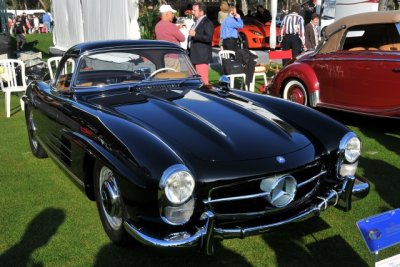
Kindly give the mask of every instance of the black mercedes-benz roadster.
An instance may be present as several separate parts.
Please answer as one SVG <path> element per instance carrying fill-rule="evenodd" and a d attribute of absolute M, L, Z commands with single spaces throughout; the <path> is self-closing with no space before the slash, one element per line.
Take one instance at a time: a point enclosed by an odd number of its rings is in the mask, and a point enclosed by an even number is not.
<path fill-rule="evenodd" d="M 346 211 L 351 209 L 352 199 L 365 197 L 369 190 L 368 181 L 355 175 L 362 143 L 353 132 L 334 120 L 318 112 L 298 104 L 276 98 L 228 88 L 225 77 L 221 78 L 219 87 L 204 86 L 183 49 L 171 43 L 156 41 L 126 41 L 86 42 L 70 48 L 61 59 L 54 80 L 47 82 L 35 81 L 28 86 L 24 100 L 29 141 L 33 154 L 40 158 L 51 156 L 83 190 L 89 198 L 96 201 L 104 229 L 114 243 L 125 244 L 133 237 L 142 243 L 157 247 L 198 247 L 212 255 L 214 240 L 261 234 L 271 229 L 318 214 L 330 206 L 339 205 Z"/>

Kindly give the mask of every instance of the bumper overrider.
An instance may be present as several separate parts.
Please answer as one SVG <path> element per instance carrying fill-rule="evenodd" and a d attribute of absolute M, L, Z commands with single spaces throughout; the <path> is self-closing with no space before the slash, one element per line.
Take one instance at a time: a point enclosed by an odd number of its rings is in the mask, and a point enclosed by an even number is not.
<path fill-rule="evenodd" d="M 369 182 L 365 179 L 361 177 L 351 176 L 347 176 L 339 185 L 324 195 L 318 196 L 319 202 L 303 210 L 294 216 L 278 222 L 251 227 L 243 228 L 221 228 L 215 226 L 215 217 L 213 211 L 206 211 L 202 214 L 201 219 L 205 223 L 197 231 L 191 234 L 186 232 L 178 232 L 167 237 L 163 238 L 148 232 L 142 228 L 138 228 L 130 221 L 126 221 L 124 225 L 126 230 L 138 241 L 146 245 L 159 248 L 174 248 L 197 247 L 203 250 L 206 254 L 210 255 L 214 253 L 214 239 L 243 238 L 254 235 L 259 235 L 271 229 L 293 222 L 301 221 L 320 214 L 320 212 L 325 210 L 331 206 L 337 206 L 345 211 L 351 210 L 352 201 L 363 198 L 369 193 L 370 187 Z"/>

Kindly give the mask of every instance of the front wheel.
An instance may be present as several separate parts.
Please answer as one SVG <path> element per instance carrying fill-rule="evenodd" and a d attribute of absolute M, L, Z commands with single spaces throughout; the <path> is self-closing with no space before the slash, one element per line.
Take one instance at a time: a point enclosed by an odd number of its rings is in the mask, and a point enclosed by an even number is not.
<path fill-rule="evenodd" d="M 300 81 L 296 80 L 291 80 L 286 83 L 286 84 L 283 91 L 283 98 L 287 100 L 301 104 L 306 106 L 308 103 L 307 95 L 307 91 L 305 87 Z"/>
<path fill-rule="evenodd" d="M 28 137 L 31 150 L 33 155 L 38 158 L 45 158 L 48 156 L 47 155 L 43 148 L 37 140 L 36 137 L 36 127 L 35 120 L 32 108 L 33 107 L 28 104 L 26 108 L 25 114 L 26 122 L 28 133 Z"/>
<path fill-rule="evenodd" d="M 94 174 L 94 182 L 95 198 L 100 217 L 104 230 L 112 241 L 114 243 L 118 245 L 127 245 L 131 243 L 132 239 L 125 229 L 123 224 L 125 220 L 125 215 L 126 213 L 118 185 L 115 177 L 113 171 L 103 164 L 97 163 L 96 162 Z"/>

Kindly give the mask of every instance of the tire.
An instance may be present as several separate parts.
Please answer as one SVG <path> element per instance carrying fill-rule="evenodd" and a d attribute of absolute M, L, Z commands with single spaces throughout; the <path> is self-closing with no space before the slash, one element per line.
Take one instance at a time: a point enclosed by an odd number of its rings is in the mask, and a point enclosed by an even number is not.
<path fill-rule="evenodd" d="M 130 245 L 132 243 L 133 239 L 124 228 L 124 223 L 126 220 L 126 212 L 114 173 L 106 166 L 98 162 L 95 164 L 94 175 L 94 194 L 101 222 L 106 233 L 112 242 L 117 245 L 124 246 Z"/>
<path fill-rule="evenodd" d="M 285 85 L 283 92 L 283 98 L 290 101 L 307 106 L 308 104 L 307 88 L 299 81 L 297 80 L 289 80 Z"/>
<path fill-rule="evenodd" d="M 248 49 L 248 42 L 247 38 L 244 33 L 239 33 L 240 43 L 239 47 L 241 48 L 239 49 Z"/>
<path fill-rule="evenodd" d="M 27 128 L 28 132 L 28 137 L 31 150 L 32 153 L 35 157 L 40 158 L 47 158 L 47 155 L 43 148 L 37 140 L 35 134 L 36 129 L 34 116 L 32 111 L 32 107 L 28 104 L 26 107 L 25 115 Z"/>

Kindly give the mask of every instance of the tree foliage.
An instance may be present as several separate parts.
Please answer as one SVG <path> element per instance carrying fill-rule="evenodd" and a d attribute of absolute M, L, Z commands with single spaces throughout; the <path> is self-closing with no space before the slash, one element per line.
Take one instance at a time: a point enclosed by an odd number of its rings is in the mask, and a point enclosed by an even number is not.
<path fill-rule="evenodd" d="M 7 0 L 7 5 L 8 9 L 44 9 L 48 11 L 50 11 L 51 5 L 51 0 Z"/>

